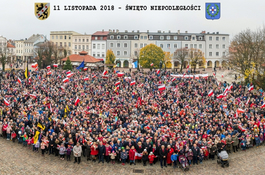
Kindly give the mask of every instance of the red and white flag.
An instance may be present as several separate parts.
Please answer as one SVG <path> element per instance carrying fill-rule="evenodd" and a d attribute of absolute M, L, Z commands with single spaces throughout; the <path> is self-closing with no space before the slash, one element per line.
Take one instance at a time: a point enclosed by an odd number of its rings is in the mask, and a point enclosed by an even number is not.
<path fill-rule="evenodd" d="M 53 64 L 53 67 L 56 68 L 58 67 L 58 64 Z"/>
<path fill-rule="evenodd" d="M 248 104 L 250 100 L 250 99 L 249 97 L 245 105 L 249 105 Z"/>
<path fill-rule="evenodd" d="M 160 85 L 162 86 L 158 86 L 158 90 L 160 91 L 164 91 L 166 89 L 165 85 Z"/>
<path fill-rule="evenodd" d="M 53 72 L 49 71 L 48 70 L 47 75 L 51 75 L 52 73 Z"/>
<path fill-rule="evenodd" d="M 209 97 L 214 95 L 214 93 L 212 89 L 208 94 Z"/>
<path fill-rule="evenodd" d="M 69 78 L 73 75 L 75 74 L 71 73 L 69 74 L 67 74 L 68 79 Z"/>
<path fill-rule="evenodd" d="M 150 64 L 151 68 L 154 64 L 152 63 Z"/>
<path fill-rule="evenodd" d="M 63 86 L 60 87 L 62 88 L 60 89 L 65 90 L 65 87 Z"/>
<path fill-rule="evenodd" d="M 220 99 L 224 97 L 224 95 L 222 94 L 220 94 L 215 97 L 218 99 Z"/>
<path fill-rule="evenodd" d="M 254 86 L 253 85 L 249 87 L 248 90 L 250 93 L 253 89 L 254 91 Z"/>
<path fill-rule="evenodd" d="M 119 81 L 115 83 L 115 87 L 116 86 L 120 85 L 120 81 Z"/>
<path fill-rule="evenodd" d="M 173 82 L 177 79 L 175 77 L 171 80 Z"/>
<path fill-rule="evenodd" d="M 224 77 L 223 73 L 222 75 L 222 79 Z"/>
<path fill-rule="evenodd" d="M 22 82 L 20 78 L 18 76 L 18 81 L 17 79 L 18 83 L 21 83 Z"/>
<path fill-rule="evenodd" d="M 68 80 L 70 79 L 67 78 L 63 79 L 64 84 L 65 83 L 70 81 Z"/>
<path fill-rule="evenodd" d="M 50 66 L 50 65 L 45 68 L 49 69 L 52 68 Z"/>
<path fill-rule="evenodd" d="M 53 111 L 51 104 L 51 102 L 49 106 L 50 112 L 54 112 Z"/>
<path fill-rule="evenodd" d="M 32 80 L 30 76 L 28 80 L 29 80 L 30 83 Z"/>
<path fill-rule="evenodd" d="M 36 99 L 37 97 L 38 96 L 34 94 L 30 94 L 30 98 L 31 97 Z"/>
<path fill-rule="evenodd" d="M 88 67 L 84 67 L 83 70 L 86 71 L 88 70 Z"/>
<path fill-rule="evenodd" d="M 135 80 L 134 82 L 133 80 L 130 84 L 131 86 L 136 84 Z"/>
<path fill-rule="evenodd" d="M 81 100 L 77 97 L 75 101 L 75 106 L 77 106 L 77 105 L 80 101 Z"/>
<path fill-rule="evenodd" d="M 105 75 L 109 72 L 107 70 L 104 70 L 103 75 Z"/>
<path fill-rule="evenodd" d="M 214 76 L 217 74 L 213 73 L 213 77 Z"/>
<path fill-rule="evenodd" d="M 230 92 L 232 90 L 233 86 L 233 84 L 231 84 L 228 89 Z"/>
<path fill-rule="evenodd" d="M 265 106 L 265 102 L 264 102 L 261 107 L 262 108 L 264 108 Z"/>
<path fill-rule="evenodd" d="M 10 104 L 4 97 L 4 102 L 6 106 L 9 106 Z"/>
<path fill-rule="evenodd" d="M 124 73 L 123 72 L 119 72 L 118 71 L 117 76 L 120 77 L 124 76 Z"/>
<path fill-rule="evenodd" d="M 160 70 L 157 70 L 156 73 L 159 74 L 160 74 Z"/>
<path fill-rule="evenodd" d="M 37 63 L 33 63 L 31 67 L 33 68 L 37 68 L 38 66 L 38 64 Z"/>
<path fill-rule="evenodd" d="M 240 113 L 244 113 L 246 111 L 240 108 L 238 108 L 237 111 L 238 115 Z"/>
<path fill-rule="evenodd" d="M 117 92 L 115 91 L 119 90 L 119 86 L 118 86 L 116 87 L 115 87 L 114 91 Z"/>
<path fill-rule="evenodd" d="M 187 69 L 189 69 L 189 65 L 187 65 Z"/>
<path fill-rule="evenodd" d="M 222 108 L 225 108 L 226 110 L 227 106 L 226 104 L 222 106 L 224 107 Z"/>
<path fill-rule="evenodd" d="M 85 77 L 84 80 L 87 81 L 90 79 L 87 77 Z"/>
<path fill-rule="evenodd" d="M 190 108 L 189 104 L 185 105 L 184 109 L 185 108 Z"/>
<path fill-rule="evenodd" d="M 137 86 L 139 87 L 143 87 L 145 85 L 142 83 Z"/>
<path fill-rule="evenodd" d="M 70 74 L 71 72 L 69 69 L 66 73 L 66 74 Z"/>

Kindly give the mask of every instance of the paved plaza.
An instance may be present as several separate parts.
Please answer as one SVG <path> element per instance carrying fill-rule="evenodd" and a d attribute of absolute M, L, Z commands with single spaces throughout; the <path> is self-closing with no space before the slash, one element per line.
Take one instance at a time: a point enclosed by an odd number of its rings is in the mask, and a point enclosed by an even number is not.
<path fill-rule="evenodd" d="M 212 174 L 236 174 L 240 175 L 244 174 L 246 175 L 255 174 L 259 175 L 264 174 L 265 170 L 264 164 L 265 162 L 265 145 L 258 148 L 253 148 L 244 152 L 240 151 L 237 153 L 230 154 L 230 167 L 226 168 L 223 168 L 214 161 L 210 160 L 206 161 L 199 165 L 191 166 L 189 171 L 185 172 L 180 169 L 174 169 L 171 167 L 161 169 L 158 163 L 154 166 L 149 165 L 145 167 L 141 164 L 131 165 L 127 164 L 124 166 L 116 163 L 115 165 L 104 163 L 104 164 L 96 162 L 97 163 L 87 162 L 82 156 L 81 164 L 74 164 L 72 159 L 71 162 L 63 161 L 53 155 L 46 154 L 43 158 L 40 153 L 35 153 L 30 149 L 16 143 L 12 143 L 11 141 L 7 141 L 0 137 L 0 159 L 1 163 L 0 170 L 0 174 L 9 175 L 20 174 L 35 175 L 39 174 L 44 175 L 48 174 L 61 175 L 83 174 L 102 175 L 106 174 L 117 175 L 136 175 L 141 173 L 134 173 L 134 170 L 143 170 L 143 174 L 152 175 L 157 174 L 161 175 L 186 174 L 201 174 L 205 175 Z"/>

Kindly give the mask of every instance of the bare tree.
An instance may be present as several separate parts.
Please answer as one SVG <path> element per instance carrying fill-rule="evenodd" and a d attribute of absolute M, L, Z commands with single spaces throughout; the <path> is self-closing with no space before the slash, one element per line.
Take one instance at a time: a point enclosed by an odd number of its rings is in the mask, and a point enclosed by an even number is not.
<path fill-rule="evenodd" d="M 188 51 L 188 58 L 190 61 L 192 67 L 193 65 L 194 72 L 195 72 L 197 64 L 202 61 L 204 65 L 205 63 L 204 55 L 203 53 L 200 49 L 190 48 Z"/>
<path fill-rule="evenodd" d="M 174 53 L 174 58 L 178 61 L 180 62 L 181 67 L 180 71 L 181 73 L 184 66 L 185 59 L 187 58 L 188 54 L 188 49 L 186 48 L 179 48 L 181 49 L 177 49 Z"/>

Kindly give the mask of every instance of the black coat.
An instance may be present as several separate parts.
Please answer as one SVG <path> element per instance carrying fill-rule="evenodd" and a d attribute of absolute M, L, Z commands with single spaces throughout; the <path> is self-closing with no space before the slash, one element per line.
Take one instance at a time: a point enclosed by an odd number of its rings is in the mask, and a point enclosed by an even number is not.
<path fill-rule="evenodd" d="M 194 145 L 192 148 L 193 156 L 197 156 L 195 157 L 199 156 L 200 152 L 200 150 L 198 146 L 194 147 Z"/>
<path fill-rule="evenodd" d="M 98 149 L 98 153 L 99 155 L 103 155 L 105 152 L 105 146 L 104 145 L 100 146 L 99 144 Z"/>
<path fill-rule="evenodd" d="M 166 149 L 165 150 L 165 147 L 163 151 L 162 148 L 160 148 L 159 153 L 159 155 L 160 159 L 166 159 L 167 153 L 168 153 Z M 165 155 L 165 158 L 164 157 Z"/>

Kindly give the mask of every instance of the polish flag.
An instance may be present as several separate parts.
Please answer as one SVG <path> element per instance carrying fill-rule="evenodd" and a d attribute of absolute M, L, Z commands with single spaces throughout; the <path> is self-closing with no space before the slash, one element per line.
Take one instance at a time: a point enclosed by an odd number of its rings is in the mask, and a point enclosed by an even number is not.
<path fill-rule="evenodd" d="M 75 74 L 71 73 L 69 74 L 67 74 L 68 79 L 69 78 L 73 75 Z"/>
<path fill-rule="evenodd" d="M 145 85 L 142 83 L 137 86 L 139 87 L 143 87 Z"/>
<path fill-rule="evenodd" d="M 107 70 L 104 70 L 103 75 L 105 75 L 109 72 Z"/>
<path fill-rule="evenodd" d="M 265 106 L 265 102 L 264 102 L 261 107 L 262 108 L 264 108 Z"/>
<path fill-rule="evenodd" d="M 171 80 L 173 82 L 177 79 L 175 77 Z"/>
<path fill-rule="evenodd" d="M 17 79 L 18 83 L 21 83 L 22 82 L 20 78 L 18 76 L 18 81 Z"/>
<path fill-rule="evenodd" d="M 9 106 L 10 104 L 4 97 L 4 102 L 6 106 Z"/>
<path fill-rule="evenodd" d="M 179 103 L 179 99 L 177 97 L 176 103 L 178 104 Z"/>
<path fill-rule="evenodd" d="M 120 85 L 120 81 L 119 81 L 115 83 L 115 87 L 116 86 Z"/>
<path fill-rule="evenodd" d="M 115 91 L 119 90 L 119 86 L 118 86 L 116 87 L 115 87 L 114 91 L 117 92 Z"/>
<path fill-rule="evenodd" d="M 34 70 L 37 71 L 38 71 L 38 67 Z"/>
<path fill-rule="evenodd" d="M 223 98 L 225 96 L 222 94 L 218 95 L 217 94 L 216 98 L 219 99 Z"/>
<path fill-rule="evenodd" d="M 228 105 L 223 105 L 223 109 L 224 107 L 226 110 L 227 106 Z"/>
<path fill-rule="evenodd" d="M 189 108 L 191 107 L 187 104 L 187 106 L 186 104 L 184 108 Z"/>
<path fill-rule="evenodd" d="M 120 77 L 124 76 L 124 73 L 122 72 L 120 72 L 116 74 L 118 75 L 116 76 Z"/>
<path fill-rule="evenodd" d="M 87 77 L 85 77 L 84 80 L 87 81 L 90 79 Z"/>
<path fill-rule="evenodd" d="M 223 73 L 222 75 L 222 79 L 224 77 Z"/>
<path fill-rule="evenodd" d="M 166 89 L 165 85 L 160 85 L 162 86 L 158 86 L 158 90 L 161 91 L 165 90 Z"/>
<path fill-rule="evenodd" d="M 39 67 L 38 66 L 38 64 L 36 63 L 34 63 L 30 66 L 33 68 Z"/>
<path fill-rule="evenodd" d="M 150 66 L 153 66 L 155 64 L 151 63 Z"/>
<path fill-rule="evenodd" d="M 250 99 L 249 97 L 245 105 L 249 105 L 248 104 L 250 100 Z"/>
<path fill-rule="evenodd" d="M 208 94 L 209 97 L 213 95 L 214 93 L 212 89 Z"/>
<path fill-rule="evenodd" d="M 254 91 L 254 86 L 253 85 L 249 87 L 248 90 L 250 93 L 253 89 Z"/>
<path fill-rule="evenodd" d="M 62 88 L 60 89 L 65 90 L 65 87 L 63 86 L 60 87 Z"/>
<path fill-rule="evenodd" d="M 51 75 L 52 73 L 53 72 L 49 71 L 48 70 L 47 75 Z"/>
<path fill-rule="evenodd" d="M 134 81 L 133 81 L 129 84 L 132 85 L 130 86 L 135 85 L 136 82 Z"/>
<path fill-rule="evenodd" d="M 238 108 L 237 111 L 238 115 L 240 113 L 244 113 L 246 111 L 240 108 Z"/>
<path fill-rule="evenodd" d="M 77 106 L 77 105 L 80 101 L 81 100 L 77 97 L 75 101 L 75 106 Z"/>
<path fill-rule="evenodd" d="M 157 70 L 156 73 L 159 74 L 160 74 L 160 70 Z"/>
<path fill-rule="evenodd" d="M 71 72 L 69 69 L 66 73 L 66 74 L 70 74 Z"/>
<path fill-rule="evenodd" d="M 45 68 L 49 69 L 52 68 L 50 66 L 50 65 Z"/>
<path fill-rule="evenodd" d="M 213 76 L 215 76 L 215 73 L 213 73 Z"/>
<path fill-rule="evenodd" d="M 56 68 L 58 67 L 58 64 L 53 64 L 53 67 Z"/>
<path fill-rule="evenodd" d="M 67 78 L 63 79 L 64 84 L 65 83 L 70 81 L 68 80 L 70 79 Z"/>
<path fill-rule="evenodd" d="M 32 80 L 30 76 L 28 80 L 29 80 L 30 83 Z"/>
<path fill-rule="evenodd" d="M 96 75 L 95 75 L 91 78 L 96 78 Z"/>
<path fill-rule="evenodd" d="M 88 70 L 88 67 L 84 67 L 83 70 L 86 71 Z"/>
<path fill-rule="evenodd" d="M 50 102 L 49 108 L 51 113 L 53 112 L 53 110 Z"/>
<path fill-rule="evenodd" d="M 30 94 L 30 98 L 31 97 L 36 99 L 37 96 L 34 94 Z"/>
<path fill-rule="evenodd" d="M 231 84 L 228 89 L 230 92 L 232 90 L 233 86 L 232 84 Z"/>

